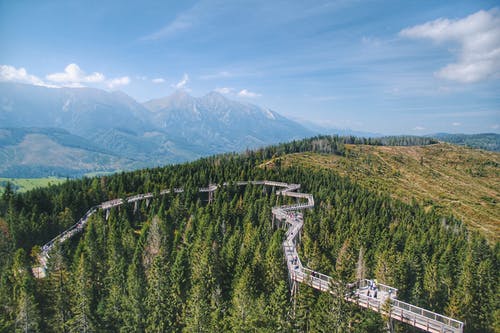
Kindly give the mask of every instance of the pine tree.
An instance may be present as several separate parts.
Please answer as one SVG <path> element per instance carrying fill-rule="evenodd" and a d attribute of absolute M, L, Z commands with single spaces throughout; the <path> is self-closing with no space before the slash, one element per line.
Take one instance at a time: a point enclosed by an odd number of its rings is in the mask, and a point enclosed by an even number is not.
<path fill-rule="evenodd" d="M 330 293 L 325 293 L 320 296 L 321 301 L 318 308 L 323 321 L 323 327 L 328 327 L 334 332 L 339 333 L 349 331 L 352 312 L 352 306 L 344 299 L 348 291 L 341 279 L 336 279 L 335 283 L 332 279 L 330 283 Z"/>
<path fill-rule="evenodd" d="M 208 332 L 212 331 L 213 322 L 212 313 L 214 310 L 215 301 L 214 297 L 217 293 L 216 277 L 214 273 L 215 266 L 214 257 L 211 248 L 211 235 L 205 234 L 193 247 L 191 262 L 192 267 L 191 282 L 192 286 L 186 303 L 186 310 L 184 332 Z"/>
<path fill-rule="evenodd" d="M 360 247 L 359 251 L 357 264 L 356 269 L 356 280 L 361 281 L 365 279 L 366 277 L 366 263 L 364 258 L 364 254 L 365 252 L 363 247 Z"/>
<path fill-rule="evenodd" d="M 121 243 L 121 236 L 117 222 L 113 215 L 108 222 L 109 228 L 107 243 L 107 256 L 106 265 L 107 269 L 105 279 L 104 277 L 105 293 L 103 303 L 103 321 L 108 328 L 114 331 L 123 326 L 124 322 L 123 317 L 123 307 L 126 281 L 125 274 L 125 258 Z"/>
<path fill-rule="evenodd" d="M 95 331 L 96 329 L 92 311 L 92 305 L 93 301 L 92 292 L 92 286 L 90 278 L 90 272 L 91 268 L 86 261 L 83 251 L 78 257 L 77 265 L 73 276 L 72 291 L 71 308 L 73 316 L 69 321 L 70 332 L 77 332 L 90 333 Z"/>
<path fill-rule="evenodd" d="M 151 264 L 149 273 L 147 277 L 148 286 L 145 300 L 146 312 L 146 332 L 164 332 L 174 324 L 174 318 L 170 295 L 169 267 L 166 255 L 160 247 L 160 251 Z"/>
<path fill-rule="evenodd" d="M 56 245 L 52 250 L 47 270 L 48 272 L 47 283 L 47 295 L 49 300 L 48 304 L 50 316 L 47 321 L 48 326 L 55 332 L 68 332 L 68 321 L 71 316 L 70 307 L 70 301 L 68 297 L 71 291 L 69 284 L 70 284 L 70 274 L 67 268 L 60 246 Z"/>
<path fill-rule="evenodd" d="M 37 303 L 30 287 L 28 281 L 25 281 L 26 285 L 23 285 L 19 293 L 17 301 L 16 320 L 15 327 L 16 327 L 15 331 L 18 332 L 28 333 L 29 332 L 39 332 L 40 315 L 38 308 Z"/>
<path fill-rule="evenodd" d="M 126 298 L 124 302 L 124 313 L 123 311 L 124 324 L 119 331 L 124 332 L 144 332 L 145 316 L 146 311 L 145 309 L 144 300 L 146 293 L 145 287 L 146 281 L 141 261 L 138 254 L 133 257 L 132 263 L 129 267 L 127 275 L 127 283 Z"/>
<path fill-rule="evenodd" d="M 282 280 L 277 283 L 277 286 L 269 296 L 269 302 L 266 308 L 266 317 L 267 327 L 272 329 L 276 332 L 287 332 L 291 329 L 290 324 L 290 316 L 291 310 L 289 300 L 289 291 L 287 286 L 285 280 Z"/>
<path fill-rule="evenodd" d="M 210 332 L 210 324 L 211 320 L 210 315 L 210 305 L 208 298 L 207 291 L 202 284 L 195 283 L 190 291 L 186 306 L 186 314 L 184 317 L 184 325 L 183 332 L 197 333 L 200 332 Z"/>
<path fill-rule="evenodd" d="M 313 325 L 314 311 L 314 306 L 316 302 L 314 295 L 313 289 L 306 285 L 300 285 L 295 296 L 294 294 L 296 304 L 295 307 L 294 328 L 302 332 L 310 332 Z"/>
<path fill-rule="evenodd" d="M 444 303 L 442 301 L 446 299 L 446 295 L 443 293 L 445 289 L 441 281 L 441 276 L 439 275 L 438 264 L 435 255 L 432 261 L 426 267 L 424 275 L 423 287 L 425 292 L 428 296 L 426 298 L 430 308 L 434 309 L 436 311 L 442 311 Z"/>
<path fill-rule="evenodd" d="M 477 268 L 476 294 L 475 305 L 477 322 L 481 324 L 478 325 L 478 329 L 486 332 L 491 329 L 489 323 L 493 323 L 495 319 L 494 317 L 496 308 L 499 302 L 498 298 L 499 294 L 496 292 L 498 291 L 496 287 L 500 278 L 494 274 L 494 269 L 492 261 L 489 258 L 480 262 Z"/>
<path fill-rule="evenodd" d="M 28 263 L 26 253 L 22 248 L 16 251 L 12 268 L 12 274 L 14 282 L 13 288 L 14 298 L 16 303 L 15 318 L 15 331 L 27 333 L 30 332 L 40 332 L 40 314 L 37 301 L 36 301 L 34 292 L 35 290 L 35 284 Z"/>
<path fill-rule="evenodd" d="M 236 283 L 233 291 L 232 304 L 230 316 L 230 321 L 233 332 L 251 332 L 258 327 L 256 327 L 258 319 L 256 315 L 256 304 L 255 297 L 252 292 L 254 289 L 250 269 L 246 268 Z"/>
<path fill-rule="evenodd" d="M 0 308 L 0 332 L 10 332 L 14 330 L 14 322 L 13 317 L 14 307 L 15 303 L 12 296 L 12 284 L 9 278 L 11 273 L 10 270 L 5 269 L 4 271 L 0 272 L 0 304 L 3 304 Z M 3 268 L 7 268 L 6 264 Z"/>
<path fill-rule="evenodd" d="M 352 281 L 352 277 L 355 265 L 354 257 L 352 251 L 349 238 L 343 244 L 340 250 L 337 258 L 335 267 L 336 269 L 336 273 L 337 281 L 343 283 L 347 283 Z"/>
<path fill-rule="evenodd" d="M 283 232 L 277 232 L 273 234 L 265 255 L 265 265 L 264 265 L 266 280 L 266 286 L 271 287 L 278 285 L 282 281 L 286 278 L 284 271 L 285 267 L 283 264 L 283 255 L 281 242 L 283 237 Z"/>

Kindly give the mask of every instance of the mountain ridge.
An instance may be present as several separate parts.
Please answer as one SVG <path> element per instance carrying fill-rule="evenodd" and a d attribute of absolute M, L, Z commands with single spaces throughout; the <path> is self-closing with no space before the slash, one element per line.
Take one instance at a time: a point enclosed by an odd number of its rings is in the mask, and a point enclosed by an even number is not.
<path fill-rule="evenodd" d="M 49 146 L 36 145 L 42 151 L 54 146 L 48 142 L 58 141 L 49 128 L 62 129 L 72 135 L 70 142 L 88 143 L 87 147 L 66 147 L 70 148 L 84 148 L 86 156 L 91 150 L 98 154 L 105 153 L 124 163 L 112 164 L 118 170 L 131 170 L 138 166 L 149 167 L 182 162 L 213 154 L 242 150 L 311 136 L 313 132 L 271 110 L 254 105 L 230 100 L 214 91 L 201 97 L 193 97 L 183 90 L 179 90 L 168 96 L 143 103 L 139 103 L 125 93 L 117 91 L 112 92 L 91 88 L 48 88 L 15 83 L 0 82 L 0 119 L 1 127 L 7 130 L 19 129 L 15 135 L 26 135 L 26 131 L 37 132 L 41 141 L 46 142 Z M 16 143 L 8 144 L 0 140 L 0 153 L 6 155 L 7 150 L 16 151 Z M 102 155 L 93 157 L 97 161 L 94 166 L 98 169 L 114 169 L 104 163 Z M 45 160 L 43 154 L 37 154 L 42 160 L 37 165 L 31 164 L 30 168 L 40 165 L 51 165 L 49 161 Z M 61 165 L 52 165 L 60 176 L 72 176 L 59 173 Z M 55 150 L 63 151 L 64 142 Z M 77 153 L 69 149 L 65 149 L 66 154 Z M 11 163 L 10 170 L 16 170 L 16 165 Z M 27 176 L 20 171 L 18 177 Z"/>

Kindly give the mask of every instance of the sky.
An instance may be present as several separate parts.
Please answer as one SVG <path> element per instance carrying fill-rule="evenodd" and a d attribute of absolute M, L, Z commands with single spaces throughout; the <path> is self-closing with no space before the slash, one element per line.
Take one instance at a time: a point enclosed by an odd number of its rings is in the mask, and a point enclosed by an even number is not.
<path fill-rule="evenodd" d="M 270 0 L 258 1 L 116 1 L 70 0 L 58 1 L 0 0 L 0 81 L 12 81 L 51 87 L 93 87 L 108 90 L 121 90 L 141 102 L 166 96 L 180 89 L 198 97 L 215 90 L 233 99 L 267 107 L 295 120 L 331 127 L 386 134 L 474 133 L 489 132 L 500 133 L 500 5 L 495 1 L 390 1 L 291 1 Z"/>

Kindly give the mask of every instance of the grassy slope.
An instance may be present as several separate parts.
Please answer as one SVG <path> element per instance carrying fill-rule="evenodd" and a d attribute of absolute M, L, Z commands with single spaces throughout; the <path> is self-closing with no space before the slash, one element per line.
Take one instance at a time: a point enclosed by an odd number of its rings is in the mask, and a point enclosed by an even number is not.
<path fill-rule="evenodd" d="M 17 188 L 16 191 L 19 192 L 25 192 L 35 188 L 48 186 L 51 185 L 57 185 L 67 180 L 64 178 L 49 177 L 45 178 L 0 178 L 0 193 L 2 193 L 4 189 L 4 185 L 8 182 L 12 184 Z"/>
<path fill-rule="evenodd" d="M 309 153 L 290 154 L 280 158 L 282 166 L 299 165 L 308 167 L 333 169 L 342 175 L 346 176 L 371 189 L 391 193 L 393 197 L 409 202 L 414 198 L 428 208 L 433 207 L 444 213 L 451 213 L 472 227 L 479 230 L 491 240 L 496 241 L 500 240 L 500 154 L 443 143 L 427 146 L 415 146 L 409 147 L 349 145 L 347 157 L 332 155 Z M 276 160 L 272 160 L 266 163 L 272 165 Z"/>

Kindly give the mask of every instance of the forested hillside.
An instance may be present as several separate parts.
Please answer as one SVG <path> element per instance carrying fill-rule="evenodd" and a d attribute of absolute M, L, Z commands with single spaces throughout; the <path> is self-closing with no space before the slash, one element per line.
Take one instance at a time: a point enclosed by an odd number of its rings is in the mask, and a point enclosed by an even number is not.
<path fill-rule="evenodd" d="M 187 164 L 120 174 L 98 178 L 86 178 L 21 194 L 5 191 L 0 202 L 0 331 L 92 332 L 226 332 L 383 332 L 386 319 L 305 286 L 301 286 L 294 313 L 290 298 L 281 244 L 285 232 L 271 228 L 271 208 L 283 200 L 259 186 L 238 187 L 228 186 L 217 191 L 214 202 L 208 204 L 207 197 L 197 192 L 198 186 L 239 180 L 270 179 L 302 184 L 303 190 L 314 195 L 317 207 L 305 213 L 305 225 L 299 249 L 306 265 L 344 281 L 354 281 L 360 273 L 399 288 L 399 298 L 465 321 L 465 332 L 496 332 L 500 329 L 499 292 L 500 245 L 490 245 L 479 233 L 470 231 L 453 216 L 442 216 L 415 203 L 410 205 L 383 194 L 370 191 L 330 170 L 275 165 L 271 168 L 259 167 L 266 161 L 283 153 L 311 151 L 340 155 L 346 154 L 345 145 L 360 139 L 331 137 L 320 148 L 314 138 L 238 155 L 215 156 Z M 101 214 L 94 215 L 84 233 L 55 249 L 51 256 L 47 279 L 34 279 L 30 270 L 37 248 L 80 218 L 88 208 L 105 200 L 181 186 L 186 190 L 181 194 L 170 194 L 143 204 L 134 212 L 134 205 L 112 210 L 108 220 Z M 395 327 L 398 333 L 412 330 L 402 324 Z M 383 144 L 379 141 L 360 140 L 366 144 Z"/>
<path fill-rule="evenodd" d="M 491 152 L 463 147 L 445 143 L 424 146 L 392 146 L 358 145 L 348 144 L 343 147 L 345 153 L 341 154 L 322 153 L 323 150 L 278 154 L 263 163 L 262 167 L 272 168 L 276 163 L 282 167 L 301 166 L 310 169 L 324 169 L 334 171 L 355 181 L 366 188 L 388 194 L 397 199 L 410 203 L 415 200 L 428 209 L 433 209 L 443 214 L 452 214 L 493 241 L 500 241 L 500 210 L 498 206 L 500 201 L 500 153 Z M 315 146 L 329 146 L 327 140 L 317 139 Z"/>
<path fill-rule="evenodd" d="M 431 136 L 443 141 L 459 145 L 493 151 L 500 152 L 500 134 L 494 133 L 468 134 L 455 134 L 439 133 Z"/>

